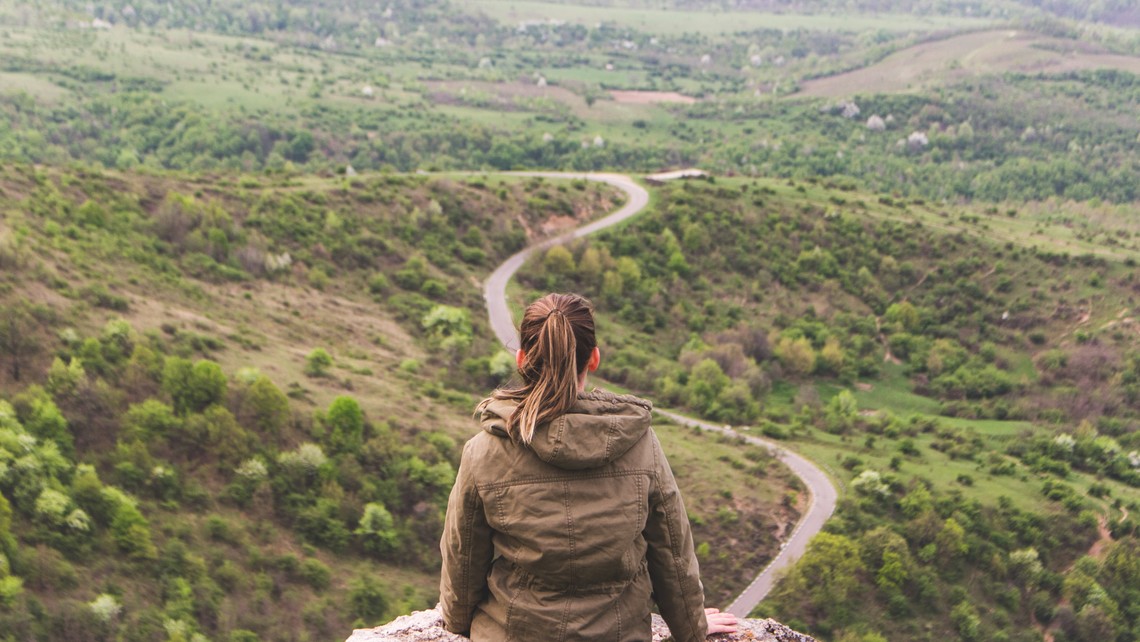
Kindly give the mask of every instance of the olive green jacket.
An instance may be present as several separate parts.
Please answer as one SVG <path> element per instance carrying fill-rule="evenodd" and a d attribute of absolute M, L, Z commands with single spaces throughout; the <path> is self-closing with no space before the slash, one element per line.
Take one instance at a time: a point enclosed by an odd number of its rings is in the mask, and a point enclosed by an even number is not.
<path fill-rule="evenodd" d="M 569 641 L 644 642 L 650 640 L 650 607 L 654 600 L 677 642 L 704 641 L 706 632 L 703 591 L 687 515 L 674 478 L 650 424 L 651 404 L 635 397 L 595 392 L 583 394 L 568 413 L 538 427 L 529 448 L 508 438 L 506 422 L 516 403 L 495 400 L 481 414 L 482 431 L 466 444 L 448 506 L 442 542 L 441 606 L 446 629 L 467 634 L 476 642 L 515 640 L 521 642 Z"/>

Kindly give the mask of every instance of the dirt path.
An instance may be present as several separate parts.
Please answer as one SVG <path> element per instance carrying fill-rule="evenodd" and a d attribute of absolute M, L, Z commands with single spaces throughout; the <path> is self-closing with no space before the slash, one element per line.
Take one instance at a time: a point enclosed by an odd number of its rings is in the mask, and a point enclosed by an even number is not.
<path fill-rule="evenodd" d="M 658 408 L 656 412 L 685 425 L 742 438 L 750 443 L 771 449 L 803 482 L 810 494 L 810 504 L 790 537 L 783 544 L 779 552 L 766 568 L 760 570 L 756 577 L 726 610 L 744 618 L 771 590 L 780 571 L 790 567 L 803 553 L 810 539 L 819 532 L 834 510 L 839 495 L 827 475 L 815 464 L 795 453 L 786 450 L 774 442 L 751 436 L 738 434 L 729 427 L 710 423 Z M 506 296 L 506 284 L 535 252 L 575 238 L 579 238 L 626 220 L 640 213 L 648 205 L 649 197 L 645 189 L 626 176 L 611 174 L 571 174 L 540 172 L 512 173 L 511 174 L 552 178 L 574 178 L 605 182 L 626 192 L 629 198 L 626 204 L 610 215 L 552 239 L 530 246 L 510 257 L 494 271 L 484 284 L 484 295 L 492 329 L 505 348 L 512 351 L 518 346 L 518 337 Z"/>
<path fill-rule="evenodd" d="M 1109 522 L 1108 513 L 1098 516 L 1098 539 L 1092 543 L 1087 552 L 1087 556 L 1097 559 L 1101 557 L 1105 548 L 1113 541 L 1109 527 Z M 1051 627 L 1049 628 L 1036 622 L 1035 618 L 1034 619 L 1037 628 L 1041 631 L 1044 642 L 1054 642 L 1054 636 Z M 1122 520 L 1127 518 L 1128 513 L 1125 508 L 1121 507 L 1122 515 Z M 1063 597 L 1057 604 L 1058 607 L 1066 604 L 1067 600 Z M 1072 568 L 1071 564 L 1065 571 L 1067 574 Z"/>

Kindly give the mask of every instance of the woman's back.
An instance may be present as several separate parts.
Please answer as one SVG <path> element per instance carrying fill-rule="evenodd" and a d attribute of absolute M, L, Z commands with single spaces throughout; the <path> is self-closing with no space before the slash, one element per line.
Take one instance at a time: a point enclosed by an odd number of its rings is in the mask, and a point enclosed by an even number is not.
<path fill-rule="evenodd" d="M 650 603 L 656 601 L 677 642 L 703 640 L 708 628 L 691 533 L 679 491 L 650 424 L 650 404 L 637 398 L 596 392 L 583 394 L 587 372 L 597 370 L 601 356 L 595 340 L 592 305 L 578 295 L 550 294 L 528 306 L 520 328 L 519 384 L 498 389 L 477 408 L 483 430 L 467 443 L 449 502 L 442 541 L 441 608 L 447 630 L 470 634 L 475 642 L 495 640 L 636 642 L 650 639 Z M 731 631 L 735 620 L 718 616 L 716 631 Z"/>
<path fill-rule="evenodd" d="M 664 601 L 662 611 L 679 640 L 704 638 L 703 599 L 685 513 L 650 422 L 650 404 L 637 398 L 597 392 L 586 394 L 566 413 L 537 428 L 530 446 L 520 446 L 509 439 L 505 421 L 514 408 L 510 401 L 491 403 L 482 412 L 482 432 L 466 445 L 457 488 L 470 488 L 461 503 L 476 514 L 449 511 L 447 529 L 463 541 L 489 537 L 491 562 L 487 568 L 487 594 L 475 607 L 469 629 L 474 640 L 645 640 L 649 639 L 651 592 L 681 598 Z M 465 600 L 456 592 L 440 596 L 448 623 Z M 450 566 L 463 575 L 464 562 L 445 551 L 445 588 Z M 467 573 L 478 574 L 482 565 L 475 562 Z M 673 540 L 683 545 L 674 551 Z"/>

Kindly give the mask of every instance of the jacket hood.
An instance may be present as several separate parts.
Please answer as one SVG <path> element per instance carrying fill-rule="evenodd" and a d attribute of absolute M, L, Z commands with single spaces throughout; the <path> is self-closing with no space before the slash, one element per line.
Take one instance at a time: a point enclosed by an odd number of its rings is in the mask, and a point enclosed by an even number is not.
<path fill-rule="evenodd" d="M 597 390 L 587 393 L 580 393 L 578 400 L 566 413 L 548 422 L 537 426 L 530 447 L 541 460 L 563 469 L 576 470 L 599 467 L 614 461 L 625 453 L 645 435 L 650 427 L 652 406 L 650 402 L 631 395 L 617 395 Z M 518 405 L 517 401 L 493 400 L 480 413 L 481 428 L 496 437 L 510 439 L 507 429 L 507 420 Z"/>

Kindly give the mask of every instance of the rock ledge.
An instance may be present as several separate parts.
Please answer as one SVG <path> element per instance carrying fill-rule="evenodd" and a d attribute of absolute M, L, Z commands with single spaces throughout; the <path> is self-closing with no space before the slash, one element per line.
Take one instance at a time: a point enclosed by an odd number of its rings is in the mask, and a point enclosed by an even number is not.
<path fill-rule="evenodd" d="M 442 628 L 442 618 L 437 608 L 402 616 L 387 624 L 373 629 L 357 629 L 346 642 L 469 642 L 468 638 L 448 632 Z M 734 634 L 720 634 L 708 638 L 719 642 L 816 642 L 814 638 L 797 632 L 771 619 L 743 619 L 740 624 L 740 631 Z M 668 629 L 660 617 L 653 614 L 653 642 L 661 642 L 669 637 Z"/>

